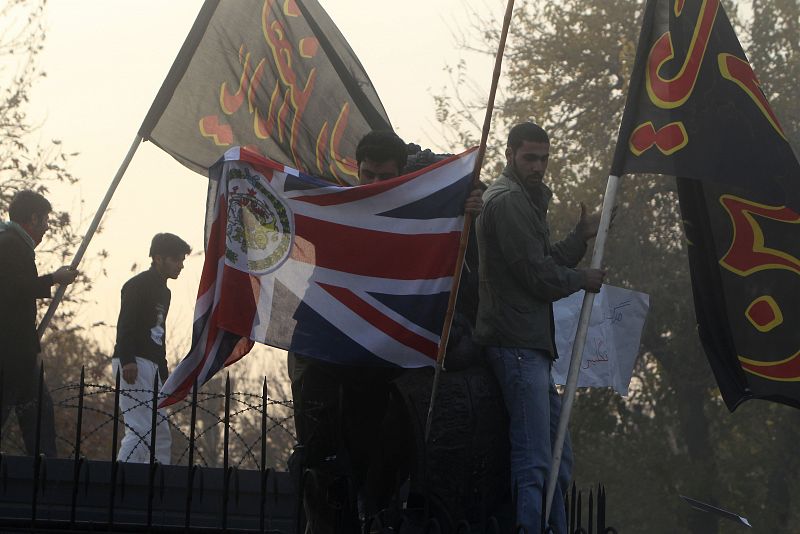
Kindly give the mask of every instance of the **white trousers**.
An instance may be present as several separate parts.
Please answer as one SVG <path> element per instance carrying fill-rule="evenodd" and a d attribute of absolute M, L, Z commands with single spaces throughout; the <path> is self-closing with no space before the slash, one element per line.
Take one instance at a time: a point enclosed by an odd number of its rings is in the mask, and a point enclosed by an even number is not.
<path fill-rule="evenodd" d="M 125 432 L 118 453 L 117 459 L 122 462 L 149 463 L 151 437 L 153 384 L 158 372 L 157 364 L 144 358 L 136 357 L 138 372 L 135 384 L 128 384 L 122 377 L 122 369 L 118 358 L 112 359 L 112 376 L 114 380 L 120 372 L 120 391 L 119 404 L 125 427 Z M 164 466 L 171 463 L 171 435 L 166 410 L 158 409 L 155 445 L 155 459 Z M 159 390 L 162 384 L 160 377 L 158 383 Z"/>

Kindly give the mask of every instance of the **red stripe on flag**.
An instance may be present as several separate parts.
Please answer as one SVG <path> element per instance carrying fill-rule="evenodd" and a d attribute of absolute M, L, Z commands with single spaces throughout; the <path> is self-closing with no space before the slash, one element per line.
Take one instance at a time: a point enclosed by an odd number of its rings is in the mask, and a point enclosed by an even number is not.
<path fill-rule="evenodd" d="M 460 154 L 435 163 L 429 166 L 409 174 L 394 178 L 365 185 L 344 189 L 333 193 L 315 196 L 301 197 L 294 198 L 295 201 L 308 203 L 321 206 L 325 206 L 341 204 L 355 201 L 374 196 L 404 184 L 416 178 L 422 174 L 426 174 L 435 169 L 448 164 L 471 153 L 477 149 L 477 147 L 473 147 Z"/>
<path fill-rule="evenodd" d="M 237 161 L 250 164 L 256 172 L 263 175 L 268 181 L 272 181 L 272 177 L 274 171 L 285 172 L 285 166 L 248 149 L 243 147 L 240 148 L 239 158 Z"/>
<path fill-rule="evenodd" d="M 217 327 L 249 339 L 251 333 L 257 309 L 257 301 L 260 288 L 260 283 L 258 279 L 250 274 L 225 265 L 223 269 L 221 283 L 220 300 L 214 312 Z"/>
<path fill-rule="evenodd" d="M 238 361 L 250 352 L 254 346 L 255 342 L 247 337 L 241 337 L 228 357 L 225 361 L 224 366 L 226 367 Z"/>
<path fill-rule="evenodd" d="M 226 249 L 227 207 L 227 199 L 222 195 L 218 204 L 218 214 L 211 227 L 209 237 L 209 242 L 207 248 L 197 296 L 198 299 L 207 293 L 214 285 L 216 281 L 219 259 L 224 256 Z"/>
<path fill-rule="evenodd" d="M 437 344 L 414 332 L 390 318 L 362 299 L 351 290 L 317 282 L 323 289 L 373 326 L 397 341 L 433 359 L 437 356 L 438 348 Z"/>
<path fill-rule="evenodd" d="M 247 354 L 254 344 L 249 339 L 256 313 L 258 280 L 251 281 L 251 276 L 226 265 L 223 269 L 221 280 L 217 283 L 222 284 L 219 303 L 213 309 L 206 326 L 208 332 L 204 347 L 193 347 L 192 352 L 202 351 L 203 356 L 184 379 L 167 398 L 161 401 L 160 407 L 168 406 L 183 399 L 191 389 L 196 379 L 210 357 L 216 360 L 217 354 L 212 353 L 217 339 L 226 331 L 243 337 L 230 354 L 224 355 L 226 367 Z"/>
<path fill-rule="evenodd" d="M 434 279 L 453 275 L 460 236 L 460 232 L 433 234 L 401 234 L 357 228 L 295 214 L 295 242 L 290 255 L 295 260 L 325 268 L 365 276 L 405 280 Z"/>
<path fill-rule="evenodd" d="M 215 307 L 211 314 L 205 327 L 208 330 L 205 344 L 201 347 L 197 346 L 192 347 L 190 355 L 196 351 L 202 351 L 203 356 L 193 367 L 189 373 L 178 386 L 174 388 L 174 391 L 159 403 L 159 408 L 163 408 L 173 404 L 185 398 L 188 393 L 191 389 L 195 380 L 204 366 L 210 355 L 215 342 L 220 332 L 217 326 L 217 317 L 219 308 Z M 180 363 L 182 364 L 190 357 L 188 356 Z"/>

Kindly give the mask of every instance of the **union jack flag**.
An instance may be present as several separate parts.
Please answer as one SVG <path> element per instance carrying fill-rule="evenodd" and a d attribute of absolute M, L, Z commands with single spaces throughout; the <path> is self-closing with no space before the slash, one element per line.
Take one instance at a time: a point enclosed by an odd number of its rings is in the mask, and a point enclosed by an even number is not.
<path fill-rule="evenodd" d="M 178 401 L 190 391 L 195 380 L 203 385 L 219 370 L 245 356 L 255 341 L 331 362 L 351 365 L 417 367 L 434 365 L 455 266 L 463 220 L 463 206 L 470 189 L 476 153 L 474 148 L 411 174 L 363 186 L 341 188 L 240 148 L 233 148 L 211 170 L 211 187 L 207 211 L 206 256 L 195 312 L 191 350 L 162 387 L 162 407 Z"/>

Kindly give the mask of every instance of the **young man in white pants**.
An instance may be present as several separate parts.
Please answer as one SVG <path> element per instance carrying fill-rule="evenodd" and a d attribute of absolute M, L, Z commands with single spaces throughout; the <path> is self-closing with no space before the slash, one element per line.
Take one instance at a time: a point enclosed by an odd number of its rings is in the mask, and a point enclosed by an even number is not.
<path fill-rule="evenodd" d="M 191 250 L 187 243 L 174 234 L 162 233 L 153 237 L 150 250 L 152 261 L 150 269 L 131 278 L 122 288 L 120 313 L 117 325 L 117 337 L 112 363 L 113 376 L 121 374 L 119 403 L 125 426 L 125 432 L 118 454 L 118 461 L 144 463 L 149 462 L 151 437 L 153 386 L 158 375 L 158 389 L 167 377 L 165 322 L 169 308 L 171 295 L 166 283 L 168 279 L 176 279 L 182 270 L 184 260 Z M 171 435 L 165 410 L 158 410 L 155 445 L 155 459 L 166 466 L 171 460 Z"/>

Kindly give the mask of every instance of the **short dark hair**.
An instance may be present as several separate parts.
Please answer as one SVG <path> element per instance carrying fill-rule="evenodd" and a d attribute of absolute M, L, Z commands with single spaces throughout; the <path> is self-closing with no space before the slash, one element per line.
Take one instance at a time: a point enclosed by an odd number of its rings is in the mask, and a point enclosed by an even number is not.
<path fill-rule="evenodd" d="M 10 220 L 18 224 L 30 222 L 33 215 L 46 216 L 52 211 L 52 207 L 49 201 L 42 195 L 30 190 L 23 190 L 16 193 L 10 203 L 8 210 Z"/>
<path fill-rule="evenodd" d="M 176 258 L 188 255 L 191 251 L 191 247 L 186 242 L 176 235 L 169 233 L 159 233 L 154 236 L 151 243 L 149 255 L 151 257 L 158 256 Z"/>
<path fill-rule="evenodd" d="M 356 149 L 356 157 L 357 163 L 360 167 L 361 162 L 367 159 L 380 163 L 387 161 L 394 161 L 397 165 L 401 173 L 406 165 L 408 154 L 407 144 L 394 132 L 390 130 L 374 130 L 365 135 L 359 142 Z"/>
<path fill-rule="evenodd" d="M 518 124 L 511 128 L 508 137 L 507 146 L 513 150 L 518 148 L 526 141 L 530 142 L 549 143 L 549 138 L 547 132 L 538 125 L 532 122 L 526 122 Z"/>

